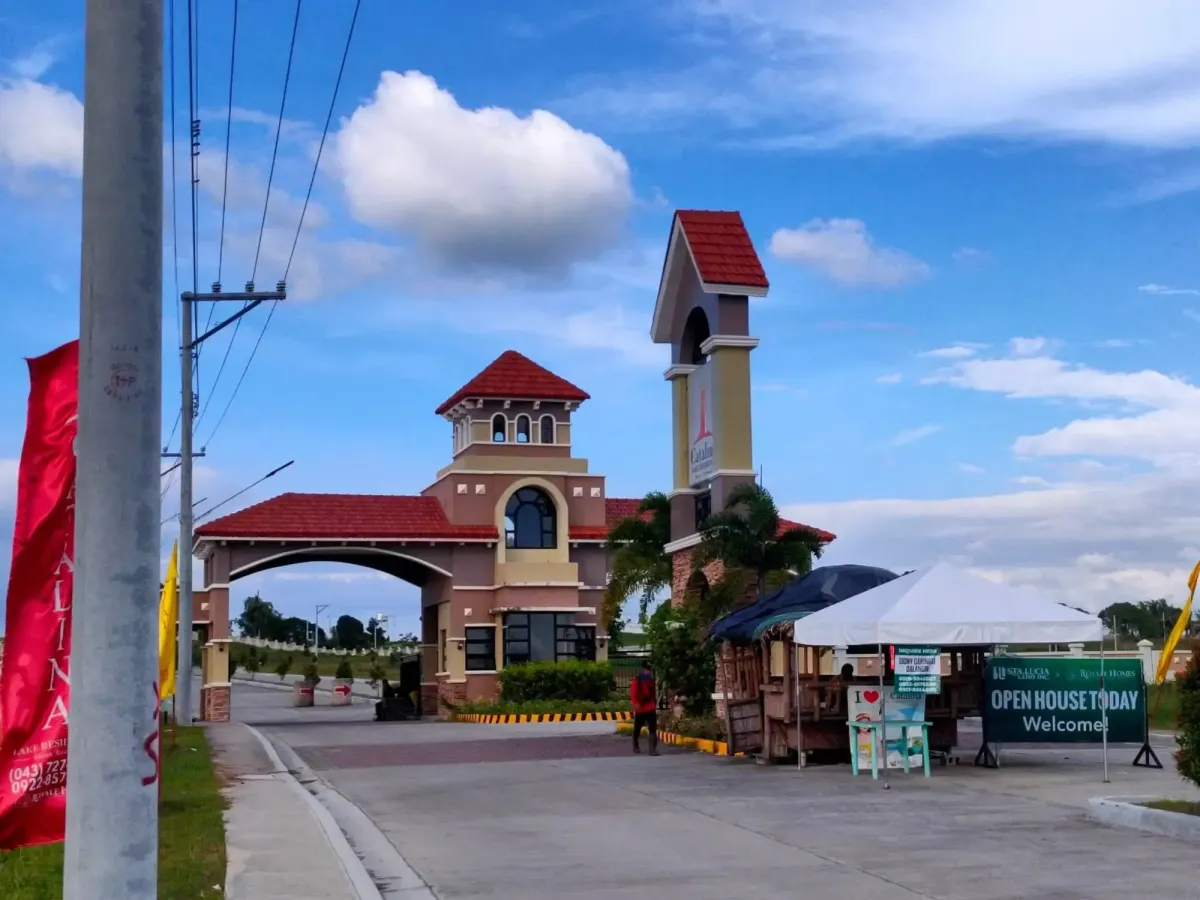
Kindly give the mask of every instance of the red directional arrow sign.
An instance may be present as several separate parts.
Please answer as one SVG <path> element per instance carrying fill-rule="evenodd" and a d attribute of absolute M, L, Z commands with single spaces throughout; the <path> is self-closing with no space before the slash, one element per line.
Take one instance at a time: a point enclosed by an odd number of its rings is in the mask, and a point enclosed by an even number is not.
<path fill-rule="evenodd" d="M 351 693 L 351 685 L 335 685 L 333 689 L 334 693 L 344 696 L 349 696 Z"/>

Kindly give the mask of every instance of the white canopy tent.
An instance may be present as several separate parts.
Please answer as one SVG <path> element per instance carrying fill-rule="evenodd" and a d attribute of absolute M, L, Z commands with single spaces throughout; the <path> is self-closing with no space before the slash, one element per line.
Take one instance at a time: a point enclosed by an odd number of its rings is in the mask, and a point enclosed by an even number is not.
<path fill-rule="evenodd" d="M 795 621 L 794 640 L 799 645 L 834 647 L 907 644 L 943 646 L 986 645 L 1021 643 L 1058 644 L 1103 640 L 1103 625 L 1099 618 L 1022 589 L 1000 584 L 943 562 L 898 578 Z"/>
<path fill-rule="evenodd" d="M 884 681 L 883 649 L 885 645 L 983 646 L 1020 643 L 1047 644 L 1099 641 L 1101 645 L 1101 683 L 1103 687 L 1103 625 L 1100 619 L 1029 591 L 997 583 L 945 563 L 915 571 L 799 619 L 794 622 L 794 643 L 823 647 L 878 646 L 880 655 L 879 680 L 882 697 Z M 1102 708 L 1105 783 L 1108 779 L 1106 711 Z M 881 707 L 881 719 L 887 720 L 886 706 Z M 888 788 L 886 764 L 884 786 Z"/>

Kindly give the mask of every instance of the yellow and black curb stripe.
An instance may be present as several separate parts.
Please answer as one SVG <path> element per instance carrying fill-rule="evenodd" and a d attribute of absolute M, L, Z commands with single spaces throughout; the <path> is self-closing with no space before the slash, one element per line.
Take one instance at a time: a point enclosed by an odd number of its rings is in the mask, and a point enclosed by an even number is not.
<path fill-rule="evenodd" d="M 449 720 L 458 722 L 482 724 L 520 724 L 576 722 L 627 722 L 632 720 L 632 712 L 588 712 L 584 713 L 511 714 L 451 714 Z"/>
<path fill-rule="evenodd" d="M 728 746 L 727 742 L 685 736 L 670 732 L 658 730 L 658 738 L 662 743 L 679 746 L 704 753 L 721 756 L 729 756 Z M 619 734 L 632 734 L 632 724 L 619 724 L 617 730 Z M 743 754 L 739 753 L 733 755 L 740 756 Z"/>

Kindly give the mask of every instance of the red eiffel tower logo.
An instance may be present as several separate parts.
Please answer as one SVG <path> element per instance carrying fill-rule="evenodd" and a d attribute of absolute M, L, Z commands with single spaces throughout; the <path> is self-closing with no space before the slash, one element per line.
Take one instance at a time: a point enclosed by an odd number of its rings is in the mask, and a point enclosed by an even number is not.
<path fill-rule="evenodd" d="M 694 441 L 696 443 L 712 435 L 707 426 L 707 405 L 706 390 L 701 388 L 700 392 L 698 432 Z"/>

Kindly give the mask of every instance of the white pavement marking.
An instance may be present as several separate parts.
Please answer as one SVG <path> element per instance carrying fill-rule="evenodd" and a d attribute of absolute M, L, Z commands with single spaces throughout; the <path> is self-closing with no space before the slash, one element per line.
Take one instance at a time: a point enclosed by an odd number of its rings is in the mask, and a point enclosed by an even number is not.
<path fill-rule="evenodd" d="M 361 861 L 350 846 L 345 836 L 326 808 L 310 793 L 300 783 L 284 765 L 273 745 L 253 726 L 242 723 L 259 741 L 275 769 L 274 774 L 286 779 L 296 792 L 300 794 L 324 832 L 355 892 L 357 900 L 383 900 L 382 895 Z"/>

